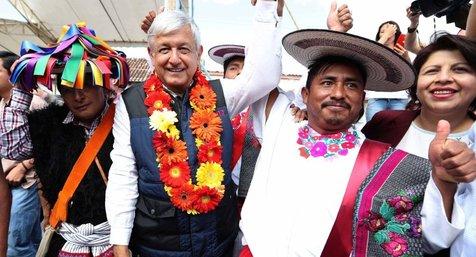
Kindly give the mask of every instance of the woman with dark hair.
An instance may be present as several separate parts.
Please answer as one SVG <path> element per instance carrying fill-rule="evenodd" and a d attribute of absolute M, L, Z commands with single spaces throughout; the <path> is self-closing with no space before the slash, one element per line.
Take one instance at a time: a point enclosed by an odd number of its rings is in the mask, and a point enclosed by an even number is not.
<path fill-rule="evenodd" d="M 470 132 L 476 118 L 473 112 L 476 104 L 476 42 L 461 36 L 445 34 L 436 39 L 433 43 L 422 49 L 414 61 L 414 67 L 418 75 L 416 83 L 410 90 L 410 94 L 417 106 L 417 110 L 411 111 L 386 111 L 378 113 L 362 130 L 367 138 L 392 144 L 392 146 L 428 159 L 428 148 L 436 132 L 438 120 L 447 120 L 451 126 L 449 137 L 471 145 Z M 429 243 L 429 252 L 451 247 L 451 256 L 473 256 L 476 248 L 476 216 L 470 214 L 476 210 L 476 182 L 456 184 L 434 174 L 427 187 L 422 213 L 423 217 L 423 234 Z"/>
<path fill-rule="evenodd" d="M 404 110 L 408 101 L 408 95 L 406 91 L 390 92 L 383 92 L 367 91 L 366 97 L 368 100 L 366 111 L 366 120 L 369 121 L 378 112 L 385 110 Z M 408 61 L 410 60 L 408 53 L 403 46 L 403 41 L 399 40 L 399 39 L 402 34 L 399 25 L 393 21 L 386 21 L 379 26 L 375 39 L 378 42 L 397 52 L 403 58 Z"/>
<path fill-rule="evenodd" d="M 464 142 L 469 142 L 468 136 L 469 130 L 476 118 L 473 112 L 475 108 L 476 86 L 476 43 L 464 37 L 445 34 L 421 51 L 414 61 L 414 67 L 418 75 L 416 84 L 409 89 L 412 100 L 418 107 L 413 111 L 400 111 L 390 110 L 378 113 L 365 126 L 362 131 L 368 138 L 388 143 L 393 146 L 425 158 L 428 156 L 428 146 L 435 133 L 438 120 L 443 119 L 450 121 L 452 132 L 450 136 Z"/>

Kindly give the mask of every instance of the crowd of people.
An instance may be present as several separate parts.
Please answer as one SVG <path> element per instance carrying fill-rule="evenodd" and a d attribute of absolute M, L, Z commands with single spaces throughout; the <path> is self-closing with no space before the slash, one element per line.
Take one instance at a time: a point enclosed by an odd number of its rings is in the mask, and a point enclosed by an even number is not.
<path fill-rule="evenodd" d="M 246 47 L 227 43 L 210 48 L 208 56 L 223 67 L 223 79 L 209 80 L 199 67 L 203 51 L 199 29 L 186 13 L 168 10 L 150 11 L 140 26 L 145 33 L 153 71 L 144 83 L 131 83 L 125 54 L 112 48 L 83 23 L 66 25 L 56 43 L 43 47 L 24 41 L 19 56 L 9 52 L 0 52 L 0 155 L 2 159 L 0 185 L 0 256 L 98 257 L 175 257 L 362 256 L 475 256 L 476 250 L 476 122 L 476 7 L 471 8 L 464 35 L 440 34 L 428 43 L 421 43 L 417 35 L 418 15 L 407 10 L 410 26 L 405 37 L 398 24 L 390 20 L 381 24 L 374 40 L 347 33 L 354 25 L 349 6 L 332 4 L 325 29 L 298 30 L 281 37 L 279 31 L 285 0 L 251 0 L 256 12 L 250 33 L 254 36 Z M 305 84 L 288 91 L 280 88 L 282 48 L 307 69 Z M 368 122 L 361 130 L 356 124 L 365 115 Z M 408 51 L 417 54 L 412 63 Z"/>

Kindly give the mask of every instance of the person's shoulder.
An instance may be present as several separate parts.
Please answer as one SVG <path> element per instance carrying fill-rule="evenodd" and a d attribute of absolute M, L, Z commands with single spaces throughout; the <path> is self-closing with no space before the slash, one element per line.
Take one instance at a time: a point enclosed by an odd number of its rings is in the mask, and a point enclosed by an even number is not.
<path fill-rule="evenodd" d="M 381 111 L 375 114 L 371 121 L 375 119 L 376 120 L 382 121 L 386 121 L 404 117 L 415 116 L 416 118 L 415 111 L 405 110 L 383 110 L 385 111 Z"/>
<path fill-rule="evenodd" d="M 39 126 L 42 124 L 44 126 L 49 124 L 51 126 L 56 126 L 57 123 L 64 120 L 69 110 L 66 106 L 62 105 L 54 104 L 50 104 L 42 108 L 31 111 L 28 115 L 28 121 L 30 127 Z"/>

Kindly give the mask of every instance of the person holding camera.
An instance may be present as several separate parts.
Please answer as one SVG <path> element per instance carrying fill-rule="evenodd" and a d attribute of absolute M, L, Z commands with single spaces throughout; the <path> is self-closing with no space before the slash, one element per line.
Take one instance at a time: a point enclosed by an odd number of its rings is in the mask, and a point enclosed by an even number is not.
<path fill-rule="evenodd" d="M 412 53 L 417 54 L 421 49 L 425 47 L 425 46 L 420 40 L 418 36 L 418 31 L 417 29 L 419 24 L 419 20 L 421 13 L 422 12 L 413 12 L 409 6 L 406 10 L 406 15 L 409 20 L 410 20 L 410 24 L 408 28 L 407 29 L 407 34 L 405 38 L 404 45 L 405 49 Z"/>

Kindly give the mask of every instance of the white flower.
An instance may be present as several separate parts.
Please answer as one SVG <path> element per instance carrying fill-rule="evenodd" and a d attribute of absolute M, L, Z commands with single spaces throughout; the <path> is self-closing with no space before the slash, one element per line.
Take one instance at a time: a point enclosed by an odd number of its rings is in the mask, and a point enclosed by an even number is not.
<path fill-rule="evenodd" d="M 167 129 L 172 125 L 178 121 L 176 112 L 167 110 L 168 109 L 165 109 L 161 111 L 155 110 L 150 117 L 149 121 L 150 127 L 151 128 L 155 130 L 159 130 L 163 132 L 167 132 Z"/>

